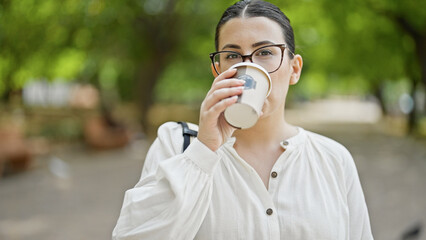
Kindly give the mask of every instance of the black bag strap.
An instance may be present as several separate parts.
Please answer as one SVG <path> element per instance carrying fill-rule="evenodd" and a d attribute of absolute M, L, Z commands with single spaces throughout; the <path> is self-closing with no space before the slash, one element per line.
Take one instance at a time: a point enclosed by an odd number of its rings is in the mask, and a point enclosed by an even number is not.
<path fill-rule="evenodd" d="M 178 122 L 182 127 L 182 132 L 184 139 L 183 145 L 183 149 L 182 152 L 186 150 L 186 149 L 189 145 L 190 144 L 191 136 L 194 137 L 196 137 L 198 133 L 197 131 L 189 129 L 188 124 L 185 122 Z"/>

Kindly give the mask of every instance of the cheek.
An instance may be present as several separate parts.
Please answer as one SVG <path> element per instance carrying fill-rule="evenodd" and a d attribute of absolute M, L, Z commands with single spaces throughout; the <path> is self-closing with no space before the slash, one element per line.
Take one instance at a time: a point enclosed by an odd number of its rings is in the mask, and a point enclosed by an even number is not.
<path fill-rule="evenodd" d="M 289 78 L 288 74 L 275 72 L 278 73 L 273 75 L 272 76 L 272 90 L 267 100 L 268 100 L 269 104 L 278 105 L 276 104 L 280 105 L 283 101 L 284 102 L 287 95 L 288 90 L 289 86 Z"/>
<path fill-rule="evenodd" d="M 266 101 L 265 107 L 271 110 L 276 108 L 282 105 L 285 101 L 289 87 L 290 76 L 288 66 L 283 65 L 279 70 L 271 74 L 272 84 L 272 88 L 271 92 Z"/>
<path fill-rule="evenodd" d="M 285 96 L 287 91 L 289 87 L 290 75 L 283 71 L 281 72 L 277 72 L 277 75 L 274 75 L 272 79 L 272 89 L 271 96 L 272 94 L 274 95 Z"/>
<path fill-rule="evenodd" d="M 269 97 L 271 102 L 275 102 L 275 104 L 279 104 L 285 100 L 287 94 L 288 88 L 288 84 L 284 84 L 281 82 L 273 85 L 273 88 Z"/>

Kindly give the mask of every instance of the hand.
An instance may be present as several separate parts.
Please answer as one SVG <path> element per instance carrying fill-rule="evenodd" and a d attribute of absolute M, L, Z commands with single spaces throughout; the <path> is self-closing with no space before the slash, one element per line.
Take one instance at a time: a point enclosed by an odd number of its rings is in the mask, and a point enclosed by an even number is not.
<path fill-rule="evenodd" d="M 210 89 L 201 105 L 199 127 L 198 139 L 213 151 L 215 151 L 230 137 L 236 129 L 227 123 L 224 118 L 223 113 L 227 107 L 235 103 L 242 92 L 244 87 L 244 81 L 238 79 L 232 78 L 236 73 L 236 69 L 229 69 L 216 77 Z"/>

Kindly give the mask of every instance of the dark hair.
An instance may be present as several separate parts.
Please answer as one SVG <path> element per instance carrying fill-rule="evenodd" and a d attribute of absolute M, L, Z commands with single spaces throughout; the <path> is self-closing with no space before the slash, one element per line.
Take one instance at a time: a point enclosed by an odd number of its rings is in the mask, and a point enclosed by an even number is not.
<path fill-rule="evenodd" d="M 278 7 L 268 2 L 260 0 L 242 0 L 237 2 L 233 5 L 227 8 L 223 14 L 216 28 L 215 39 L 215 47 L 217 51 L 218 49 L 219 33 L 221 28 L 225 23 L 234 18 L 241 17 L 265 17 L 276 22 L 281 26 L 286 44 L 290 52 L 292 52 L 289 55 L 291 59 L 294 56 L 291 54 L 295 52 L 294 34 L 288 18 Z"/>

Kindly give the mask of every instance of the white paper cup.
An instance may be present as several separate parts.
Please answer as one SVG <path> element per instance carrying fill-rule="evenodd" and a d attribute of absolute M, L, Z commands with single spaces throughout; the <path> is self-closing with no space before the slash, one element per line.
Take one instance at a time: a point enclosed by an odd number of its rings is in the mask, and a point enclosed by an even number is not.
<path fill-rule="evenodd" d="M 260 115 L 265 100 L 271 92 L 272 86 L 272 82 L 270 76 L 266 70 L 259 65 L 249 62 L 243 62 L 234 65 L 230 68 L 237 68 L 237 73 L 234 77 L 245 81 L 243 93 L 239 96 L 237 102 L 227 108 L 224 113 L 224 117 L 229 124 L 237 128 L 246 129 L 255 125 Z"/>

